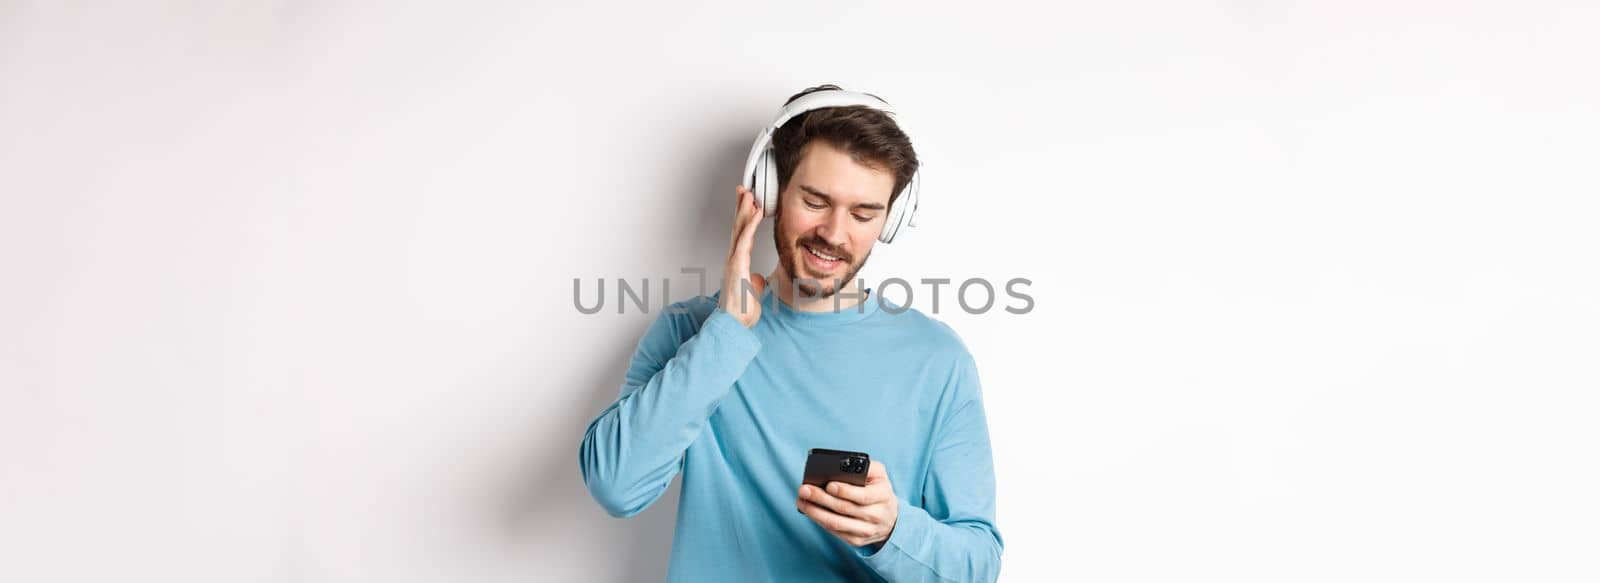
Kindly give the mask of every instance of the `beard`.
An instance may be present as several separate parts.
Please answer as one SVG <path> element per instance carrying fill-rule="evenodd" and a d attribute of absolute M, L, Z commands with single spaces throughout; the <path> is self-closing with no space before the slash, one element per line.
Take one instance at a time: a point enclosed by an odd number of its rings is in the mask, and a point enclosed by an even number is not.
<path fill-rule="evenodd" d="M 855 280 L 857 274 L 870 256 L 870 251 L 858 261 L 850 254 L 834 248 L 825 241 L 813 234 L 802 238 L 792 239 L 786 231 L 780 218 L 777 222 L 774 239 L 781 267 L 800 293 L 799 298 L 806 299 L 831 297 L 839 291 L 841 287 Z M 840 264 L 845 267 L 842 277 L 838 268 L 831 274 L 814 273 L 801 255 L 809 253 L 805 250 L 807 246 L 820 252 L 840 258 Z"/>

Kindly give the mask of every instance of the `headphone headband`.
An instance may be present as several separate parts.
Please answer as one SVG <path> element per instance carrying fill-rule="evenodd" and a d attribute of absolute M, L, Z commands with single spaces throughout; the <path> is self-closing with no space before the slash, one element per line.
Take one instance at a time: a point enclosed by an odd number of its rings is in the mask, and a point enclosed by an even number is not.
<path fill-rule="evenodd" d="M 898 118 L 887 102 L 879 98 L 864 93 L 842 90 L 820 90 L 802 96 L 787 104 L 781 109 L 768 128 L 773 132 L 794 117 L 812 110 L 835 107 L 861 106 L 884 112 L 894 119 L 898 127 Z"/>

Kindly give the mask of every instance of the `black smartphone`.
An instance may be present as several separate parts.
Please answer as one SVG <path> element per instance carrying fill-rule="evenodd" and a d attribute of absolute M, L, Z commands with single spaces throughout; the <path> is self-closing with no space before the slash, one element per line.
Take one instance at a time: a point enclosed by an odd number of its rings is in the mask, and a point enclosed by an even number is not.
<path fill-rule="evenodd" d="M 803 483 L 825 489 L 827 482 L 836 481 L 848 483 L 859 486 L 865 486 L 870 459 L 868 454 L 861 452 L 814 448 L 809 451 L 803 476 Z"/>

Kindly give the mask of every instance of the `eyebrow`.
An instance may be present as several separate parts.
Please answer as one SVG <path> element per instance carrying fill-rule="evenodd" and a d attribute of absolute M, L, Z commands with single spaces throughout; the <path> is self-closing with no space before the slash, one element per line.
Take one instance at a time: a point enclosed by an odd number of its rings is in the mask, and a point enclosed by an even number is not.
<path fill-rule="evenodd" d="M 802 184 L 798 187 L 807 193 L 823 199 L 831 204 L 833 200 L 831 196 L 808 185 Z M 859 203 L 851 207 L 856 209 L 877 210 L 882 210 L 885 208 L 883 204 L 877 203 Z"/>

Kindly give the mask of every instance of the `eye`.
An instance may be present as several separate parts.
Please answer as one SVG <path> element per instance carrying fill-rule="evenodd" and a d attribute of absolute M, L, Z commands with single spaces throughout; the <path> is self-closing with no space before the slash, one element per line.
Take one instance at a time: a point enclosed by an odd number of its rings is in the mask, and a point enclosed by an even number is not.
<path fill-rule="evenodd" d="M 869 216 L 853 215 L 855 219 L 859 222 L 863 223 L 870 222 L 875 217 Z"/>
<path fill-rule="evenodd" d="M 820 209 L 824 208 L 824 205 L 815 203 L 809 200 L 805 200 L 804 203 L 808 208 L 815 209 Z"/>

